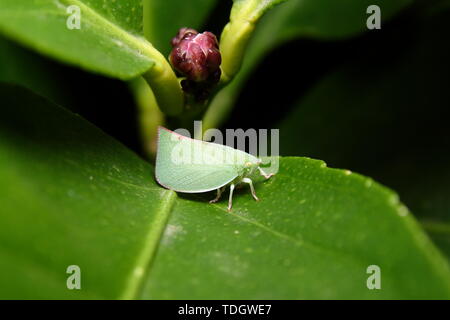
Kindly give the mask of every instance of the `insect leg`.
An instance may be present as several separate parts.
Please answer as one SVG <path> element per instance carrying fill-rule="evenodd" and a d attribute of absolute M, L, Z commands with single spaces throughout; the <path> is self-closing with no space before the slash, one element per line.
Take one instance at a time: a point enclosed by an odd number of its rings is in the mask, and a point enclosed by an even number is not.
<path fill-rule="evenodd" d="M 213 198 L 215 199 L 209 201 L 209 203 L 216 203 L 220 198 L 222 194 L 223 190 L 223 188 L 219 188 L 218 190 L 217 188 L 217 194 L 216 198 Z"/>
<path fill-rule="evenodd" d="M 259 201 L 259 199 L 256 195 L 254 187 L 251 179 L 249 178 L 244 178 L 243 177 L 242 182 L 249 184 L 251 191 L 252 195 L 256 201 Z"/>
<path fill-rule="evenodd" d="M 258 168 L 258 169 L 260 172 L 263 177 L 264 175 L 264 178 L 268 179 L 274 175 L 273 173 L 267 174 L 259 167 Z"/>
<path fill-rule="evenodd" d="M 232 199 L 233 193 L 235 186 L 236 185 L 232 184 L 231 183 L 230 188 L 229 200 L 228 207 L 228 211 L 231 211 L 232 207 Z"/>

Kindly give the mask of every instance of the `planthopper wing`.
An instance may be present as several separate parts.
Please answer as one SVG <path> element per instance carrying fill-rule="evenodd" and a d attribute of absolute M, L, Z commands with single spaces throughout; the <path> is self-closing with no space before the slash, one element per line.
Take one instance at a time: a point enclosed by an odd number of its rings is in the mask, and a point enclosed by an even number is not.
<path fill-rule="evenodd" d="M 191 193 L 196 193 L 205 192 L 217 189 L 229 183 L 241 174 L 246 162 L 258 160 L 250 154 L 226 146 L 185 137 L 162 127 L 158 128 L 158 146 L 156 162 L 156 179 L 159 184 L 167 188 L 178 192 Z"/>

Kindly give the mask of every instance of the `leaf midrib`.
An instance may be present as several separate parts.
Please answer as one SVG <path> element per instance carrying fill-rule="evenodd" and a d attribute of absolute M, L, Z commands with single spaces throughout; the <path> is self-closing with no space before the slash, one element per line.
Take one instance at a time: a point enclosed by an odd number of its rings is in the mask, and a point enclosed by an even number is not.
<path fill-rule="evenodd" d="M 152 57 L 155 53 L 160 54 L 151 44 L 142 37 L 142 38 L 132 34 L 116 24 L 115 24 L 93 9 L 83 3 L 79 0 L 65 0 L 67 3 L 79 6 L 82 12 L 86 13 L 98 21 L 105 26 L 105 30 L 111 30 L 111 33 L 116 33 L 122 37 L 126 39 L 131 43 L 142 50 L 142 52 L 147 52 L 147 58 Z"/>
<path fill-rule="evenodd" d="M 79 6 L 84 17 L 87 17 L 87 21 L 95 22 L 97 25 L 114 39 L 117 39 L 127 44 L 131 50 L 135 50 L 135 54 L 144 58 L 153 63 L 153 65 L 150 65 L 149 69 L 160 66 L 161 62 L 159 59 L 163 59 L 164 58 L 160 52 L 154 48 L 152 44 L 143 37 L 132 33 L 124 29 L 120 26 L 107 19 L 105 16 L 99 13 L 79 0 L 56 0 L 54 3 L 56 7 L 62 10 L 61 5 L 66 9 L 71 5 Z M 8 10 L 3 10 L 2 13 L 10 15 L 18 12 L 16 11 L 8 12 Z M 15 34 L 14 30 L 9 30 L 10 36 Z M 56 12 L 52 14 L 60 14 L 61 10 Z M 19 34 L 14 36 L 18 38 L 22 38 Z M 47 48 L 40 48 L 43 50 L 47 50 Z M 26 11 L 27 14 L 33 11 Z"/>
<path fill-rule="evenodd" d="M 126 282 L 126 285 L 122 294 L 119 298 L 122 299 L 137 299 L 139 296 L 148 273 L 149 273 L 153 261 L 165 230 L 174 204 L 177 197 L 175 192 L 170 190 L 163 190 L 161 193 L 161 201 L 154 220 L 152 220 L 146 239 L 134 265 L 134 268 Z"/>

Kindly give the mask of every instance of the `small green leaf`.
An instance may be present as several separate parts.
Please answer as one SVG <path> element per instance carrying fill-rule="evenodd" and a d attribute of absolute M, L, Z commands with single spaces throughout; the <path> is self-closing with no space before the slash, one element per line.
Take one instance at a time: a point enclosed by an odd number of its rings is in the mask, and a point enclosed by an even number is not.
<path fill-rule="evenodd" d="M 159 187 L 154 181 L 152 167 L 109 137 L 82 119 L 21 88 L 0 84 L 0 95 L 2 99 L 2 116 L 0 120 L 0 283 L 0 299 L 133 298 L 138 292 L 152 254 L 157 246 L 175 194 Z M 71 265 L 78 265 L 81 269 L 81 290 L 68 290 L 66 286 L 66 268 Z"/>

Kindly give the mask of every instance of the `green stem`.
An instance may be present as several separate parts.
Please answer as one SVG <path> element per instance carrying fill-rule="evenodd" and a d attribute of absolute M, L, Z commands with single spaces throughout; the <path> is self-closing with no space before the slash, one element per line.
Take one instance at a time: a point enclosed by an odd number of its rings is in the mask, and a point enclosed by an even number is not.
<path fill-rule="evenodd" d="M 222 122 L 226 119 L 231 112 L 232 106 L 235 99 L 229 92 L 234 82 L 227 87 L 219 91 L 212 99 L 207 110 L 203 116 L 202 120 L 203 122 L 203 131 L 213 128 L 219 127 Z"/>
<path fill-rule="evenodd" d="M 165 114 L 171 116 L 175 116 L 182 113 L 184 105 L 184 95 L 180 84 L 172 68 L 165 57 L 157 50 L 153 47 L 152 58 L 156 61 L 154 66 L 147 71 L 143 76 L 144 78 L 150 86 L 160 109 Z M 144 33 L 147 40 L 151 43 L 151 26 L 150 22 L 151 16 L 151 11 L 150 0 L 143 0 L 143 7 L 144 13 L 143 17 Z"/>
<path fill-rule="evenodd" d="M 168 116 L 176 116 L 182 113 L 184 105 L 184 98 L 182 89 L 179 81 L 168 62 L 161 55 L 162 59 L 159 63 L 142 75 L 150 86 L 155 96 L 155 98 L 161 111 Z"/>
<path fill-rule="evenodd" d="M 229 82 L 237 73 L 241 67 L 245 51 L 249 41 L 255 29 L 256 24 L 268 9 L 287 0 L 267 0 L 263 1 L 259 0 L 242 0 L 234 2 L 230 15 L 230 21 L 224 28 L 220 40 L 220 46 L 222 57 L 222 77 L 221 81 L 225 83 Z"/>
<path fill-rule="evenodd" d="M 191 137 L 194 132 L 194 121 L 201 120 L 207 109 L 209 104 L 209 101 L 200 102 L 190 101 L 188 97 L 185 110 L 183 112 L 182 117 L 167 117 L 167 123 L 169 128 L 173 129 L 178 128 L 182 128 L 186 129 L 191 132 Z M 200 137 L 196 135 L 195 139 L 200 139 Z"/>
<path fill-rule="evenodd" d="M 241 19 L 236 20 L 231 20 L 224 28 L 221 36 L 220 45 L 222 56 L 222 73 L 221 82 L 226 83 L 232 80 L 232 79 L 237 73 L 241 67 L 246 47 L 255 27 L 254 23 Z"/>
<path fill-rule="evenodd" d="M 149 160 L 153 161 L 155 158 L 157 147 L 157 128 L 164 123 L 164 116 L 158 107 L 158 105 L 151 89 L 143 78 L 136 78 L 129 83 L 138 109 L 138 117 L 142 149 L 145 155 Z"/>

